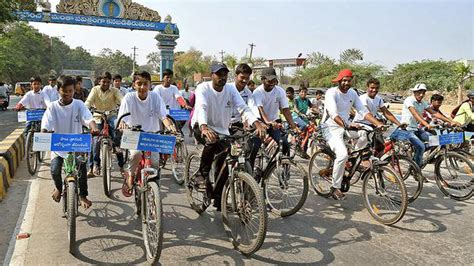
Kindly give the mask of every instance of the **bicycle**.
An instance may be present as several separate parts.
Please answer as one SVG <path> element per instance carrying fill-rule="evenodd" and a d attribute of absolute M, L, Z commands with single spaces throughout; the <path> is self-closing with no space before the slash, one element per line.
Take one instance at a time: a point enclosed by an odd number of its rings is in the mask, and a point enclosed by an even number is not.
<path fill-rule="evenodd" d="M 28 171 L 31 175 L 34 175 L 37 171 L 39 163 L 40 162 L 42 162 L 45 154 L 45 152 L 37 151 L 33 151 L 33 143 L 34 133 L 37 133 L 41 131 L 41 117 L 40 120 L 31 120 L 29 121 L 31 124 L 30 128 L 27 133 L 26 140 L 26 159 Z M 30 111 L 35 110 L 40 110 L 44 111 L 44 109 L 30 109 L 26 111 Z"/>
<path fill-rule="evenodd" d="M 124 176 L 124 181 L 122 187 L 122 193 L 127 197 L 134 195 L 134 199 L 136 207 L 136 212 L 142 221 L 142 234 L 146 252 L 146 256 L 148 263 L 153 264 L 159 260 L 161 254 L 163 242 L 163 213 L 159 182 L 160 180 L 160 170 L 152 167 L 151 156 L 151 150 L 141 151 L 142 155 L 139 163 L 134 175 L 132 187 L 128 188 L 127 181 L 130 175 L 129 171 L 125 171 Z M 131 128 L 132 131 L 142 132 L 141 125 L 136 125 Z M 123 118 L 131 114 L 127 113 L 118 118 L 117 128 Z M 123 143 L 123 135 L 122 137 L 122 145 Z"/>
<path fill-rule="evenodd" d="M 110 198 L 111 194 L 111 182 L 112 160 L 112 153 L 114 141 L 110 135 L 109 131 L 109 127 L 108 120 L 110 115 L 117 113 L 114 111 L 108 111 L 102 112 L 94 109 L 92 113 L 99 114 L 103 125 L 102 129 L 98 137 L 97 142 L 99 142 L 100 151 L 101 167 L 100 167 L 103 180 L 103 187 L 105 195 Z"/>
<path fill-rule="evenodd" d="M 390 162 L 381 160 L 373 155 L 372 149 L 375 147 L 374 134 L 381 134 L 381 129 L 376 129 L 372 131 L 365 129 L 359 129 L 367 131 L 371 145 L 359 150 L 349 152 L 349 158 L 346 164 L 346 169 L 341 186 L 341 191 L 345 192 L 349 191 L 351 179 L 358 171 L 363 181 L 362 186 L 362 193 L 364 205 L 372 217 L 377 221 L 386 225 L 391 225 L 401 220 L 406 211 L 408 203 L 408 199 L 405 185 L 401 177 L 391 168 L 387 166 Z M 314 153 L 310 160 L 309 169 L 311 184 L 316 193 L 324 197 L 331 197 L 332 176 L 334 161 L 336 156 L 322 138 L 318 151 Z M 367 169 L 360 167 L 362 162 L 366 160 L 370 161 Z"/>
<path fill-rule="evenodd" d="M 228 178 L 222 191 L 221 202 L 223 221 L 226 231 L 232 239 L 232 243 L 237 250 L 246 255 L 250 255 L 259 250 L 265 239 L 267 224 L 267 215 L 264 203 L 264 198 L 254 178 L 245 171 L 248 166 L 244 152 L 248 133 L 225 136 L 220 135 L 218 141 L 229 144 L 230 147 L 215 155 L 209 175 L 209 180 L 206 184 L 206 189 L 200 188 L 196 180 L 196 175 L 199 174 L 199 167 L 195 168 L 200 164 L 200 155 L 196 152 L 191 152 L 186 160 L 185 179 L 188 200 L 192 209 L 199 214 L 205 211 L 211 202 L 211 195 L 215 189 L 216 184 L 223 178 Z M 220 170 L 216 169 L 217 162 L 223 159 L 225 160 Z M 223 175 L 225 168 L 228 170 L 228 176 Z"/>
<path fill-rule="evenodd" d="M 284 132 L 281 137 L 279 143 L 276 143 L 268 134 L 266 139 L 258 152 L 253 169 L 251 169 L 252 174 L 260 184 L 263 190 L 265 198 L 273 214 L 278 216 L 285 217 L 293 215 L 301 209 L 305 202 L 308 194 L 308 175 L 305 169 L 294 161 L 290 155 L 283 154 L 283 138 L 287 136 Z M 294 135 L 298 134 L 289 130 Z"/>
<path fill-rule="evenodd" d="M 177 184 L 180 185 L 184 184 L 185 180 L 184 176 L 185 170 L 185 163 L 188 153 L 188 151 L 185 142 L 184 137 L 182 133 L 177 136 L 176 137 L 176 143 L 173 154 L 171 156 L 171 168 L 172 174 Z"/>
<path fill-rule="evenodd" d="M 296 155 L 304 159 L 309 159 L 310 157 L 308 154 L 308 148 L 311 155 L 311 151 L 310 147 L 313 146 L 314 140 L 313 136 L 317 134 L 316 120 L 318 116 L 312 113 L 307 115 L 302 114 L 298 115 L 304 120 L 308 121 L 308 123 L 301 131 L 301 133 L 291 135 L 290 150 L 290 159 L 294 159 Z"/>

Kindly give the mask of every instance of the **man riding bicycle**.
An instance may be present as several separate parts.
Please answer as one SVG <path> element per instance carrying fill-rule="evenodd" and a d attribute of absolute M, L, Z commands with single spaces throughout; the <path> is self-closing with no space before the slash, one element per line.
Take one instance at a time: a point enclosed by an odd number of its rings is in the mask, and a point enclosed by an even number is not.
<path fill-rule="evenodd" d="M 88 108 L 93 108 L 99 112 L 112 112 L 108 117 L 108 121 L 101 121 L 102 116 L 98 113 L 94 113 L 94 118 L 99 127 L 99 130 L 102 130 L 103 126 L 102 122 L 109 124 L 109 134 L 113 140 L 115 137 L 115 133 L 113 129 L 115 128 L 116 112 L 118 106 L 120 106 L 122 99 L 122 95 L 118 89 L 110 86 L 112 78 L 111 74 L 108 72 L 104 72 L 99 78 L 99 85 L 92 88 L 90 93 L 85 103 Z M 100 144 L 96 139 L 94 143 L 94 147 L 92 152 L 92 156 L 90 172 L 88 174 L 89 177 L 100 175 L 99 165 L 100 167 Z M 116 154 L 119 167 L 121 172 L 123 172 L 124 160 L 122 152 L 117 152 Z"/>
<path fill-rule="evenodd" d="M 252 93 L 247 86 L 250 79 L 251 73 L 252 75 L 252 70 L 250 66 L 244 63 L 238 65 L 235 71 L 235 82 L 228 84 L 236 88 L 242 98 L 247 105 L 252 99 Z M 242 127 L 244 122 L 242 119 L 241 115 L 236 106 L 234 106 L 232 114 L 231 123 L 231 127 L 233 126 Z"/>
<path fill-rule="evenodd" d="M 42 81 L 40 77 L 32 77 L 30 80 L 31 87 L 32 89 L 26 93 L 23 97 L 15 107 L 17 111 L 25 109 L 46 109 L 46 104 L 41 91 L 41 83 Z M 27 121 L 24 131 L 26 134 L 30 129 L 32 124 L 31 121 Z"/>
<path fill-rule="evenodd" d="M 338 86 L 328 89 L 325 95 L 325 108 L 321 124 L 324 138 L 329 146 L 336 156 L 334 163 L 332 175 L 332 182 L 331 193 L 334 199 L 341 200 L 345 197 L 344 193 L 340 190 L 345 168 L 346 161 L 348 160 L 348 152 L 344 140 L 344 136 L 348 134 L 353 138 L 357 137 L 357 131 L 354 136 L 352 132 L 348 132 L 349 126 L 349 120 L 351 108 L 355 108 L 358 114 L 379 128 L 384 125 L 374 117 L 361 102 L 356 91 L 351 88 L 353 75 L 349 69 L 345 69 L 340 71 L 337 78 L 331 81 L 338 84 Z"/>
<path fill-rule="evenodd" d="M 192 123 L 194 125 L 194 133 L 197 140 L 204 145 L 199 168 L 199 174 L 195 177 L 201 188 L 206 188 L 206 183 L 209 179 L 209 174 L 215 155 L 227 149 L 226 144 L 218 141 L 218 134 L 229 135 L 229 127 L 234 107 L 241 114 L 243 121 L 248 121 L 249 125 L 255 126 L 258 135 L 263 137 L 265 133 L 265 128 L 263 124 L 259 122 L 244 101 L 235 87 L 229 84 L 226 84 L 229 70 L 225 64 L 219 63 L 213 63 L 211 67 L 212 81 L 202 83 L 197 88 L 195 92 L 196 96 L 195 112 L 193 116 Z M 227 179 L 223 178 L 217 183 L 213 193 L 214 205 L 219 212 L 220 210 L 222 189 Z M 226 156 L 223 156 L 221 161 L 217 162 L 217 169 L 220 169 Z"/>

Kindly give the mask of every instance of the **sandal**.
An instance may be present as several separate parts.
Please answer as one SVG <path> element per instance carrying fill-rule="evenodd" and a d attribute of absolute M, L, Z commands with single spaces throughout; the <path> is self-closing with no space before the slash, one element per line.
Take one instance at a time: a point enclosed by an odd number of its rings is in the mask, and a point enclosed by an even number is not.
<path fill-rule="evenodd" d="M 121 175 L 125 178 L 124 179 L 122 187 L 122 194 L 126 197 L 131 197 L 133 193 L 132 191 L 133 187 L 133 178 L 129 171 L 124 171 Z"/>
<path fill-rule="evenodd" d="M 335 188 L 331 188 L 331 194 L 333 198 L 333 199 L 338 200 L 344 200 L 346 196 L 343 192 L 340 191 L 342 190 Z"/>
<path fill-rule="evenodd" d="M 86 209 L 87 209 L 91 207 L 92 203 L 91 201 L 86 198 L 88 197 L 82 196 L 79 197 L 80 205 Z"/>
<path fill-rule="evenodd" d="M 52 194 L 52 198 L 55 202 L 59 203 L 61 198 L 61 192 L 58 191 L 60 190 L 54 189 Z"/>

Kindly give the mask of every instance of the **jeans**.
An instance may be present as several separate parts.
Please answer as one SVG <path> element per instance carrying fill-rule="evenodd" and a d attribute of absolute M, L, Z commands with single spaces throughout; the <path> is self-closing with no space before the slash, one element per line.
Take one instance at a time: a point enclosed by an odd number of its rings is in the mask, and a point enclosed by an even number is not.
<path fill-rule="evenodd" d="M 295 116 L 297 117 L 293 117 L 293 120 L 296 125 L 302 130 L 306 127 L 308 123 L 303 119 L 299 116 Z"/>
<path fill-rule="evenodd" d="M 259 150 L 262 144 L 262 140 L 258 137 L 254 137 L 252 140 L 252 145 L 250 154 L 249 159 L 249 164 L 250 162 L 252 169 L 254 166 L 255 160 Z M 278 143 L 279 143 L 282 136 L 281 135 L 281 131 L 282 130 L 278 129 L 271 128 L 267 130 L 267 132 L 271 137 L 272 139 Z M 283 154 L 288 155 L 289 155 L 289 144 L 286 135 L 283 139 L 283 145 L 282 150 Z"/>
<path fill-rule="evenodd" d="M 410 141 L 410 142 L 413 146 L 415 150 L 414 160 L 421 168 L 423 161 L 423 155 L 426 149 L 426 146 L 424 142 L 428 141 L 431 134 L 421 129 L 411 130 L 406 130 L 408 131 L 402 133 L 401 130 L 397 129 L 397 130 L 393 132 L 391 136 L 393 139 L 400 140 L 406 139 Z M 408 135 L 405 134 L 408 133 Z M 407 135 L 405 136 L 402 135 Z"/>
<path fill-rule="evenodd" d="M 89 159 L 89 164 L 92 169 L 93 165 L 100 166 L 100 141 L 97 141 L 101 138 L 95 137 L 94 140 L 94 144 L 92 148 L 92 154 Z M 115 138 L 115 122 L 116 116 L 112 116 L 114 117 L 109 117 L 108 123 L 109 127 L 109 135 L 113 141 Z M 122 168 L 124 165 L 124 158 L 122 153 L 117 151 L 116 155 L 119 167 Z M 104 125 L 103 123 L 97 125 L 99 130 L 102 130 Z"/>
<path fill-rule="evenodd" d="M 58 156 L 54 158 L 51 162 L 51 167 L 50 165 L 52 179 L 53 179 L 56 189 L 62 193 L 63 184 L 62 175 L 61 177 L 62 168 L 64 160 L 63 158 Z M 76 160 L 76 164 L 78 167 L 78 180 L 77 180 L 79 191 L 79 196 L 87 197 L 88 191 L 86 163 Z"/>

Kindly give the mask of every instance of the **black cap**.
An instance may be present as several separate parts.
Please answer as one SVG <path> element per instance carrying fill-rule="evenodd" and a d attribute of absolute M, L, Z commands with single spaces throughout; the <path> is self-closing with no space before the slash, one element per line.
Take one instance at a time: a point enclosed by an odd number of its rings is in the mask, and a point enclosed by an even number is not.
<path fill-rule="evenodd" d="M 223 69 L 227 70 L 228 73 L 229 71 L 229 70 L 225 64 L 217 62 L 213 62 L 215 63 L 212 63 L 211 68 L 211 73 L 214 73 L 218 72 L 218 71 Z"/>
<path fill-rule="evenodd" d="M 56 77 L 51 75 L 51 77 L 50 75 L 48 80 L 52 81 L 50 80 L 56 80 Z"/>
<path fill-rule="evenodd" d="M 264 78 L 268 80 L 272 80 L 277 78 L 276 72 L 274 68 L 270 67 L 266 67 L 268 68 L 264 68 L 261 73 L 261 77 Z"/>

